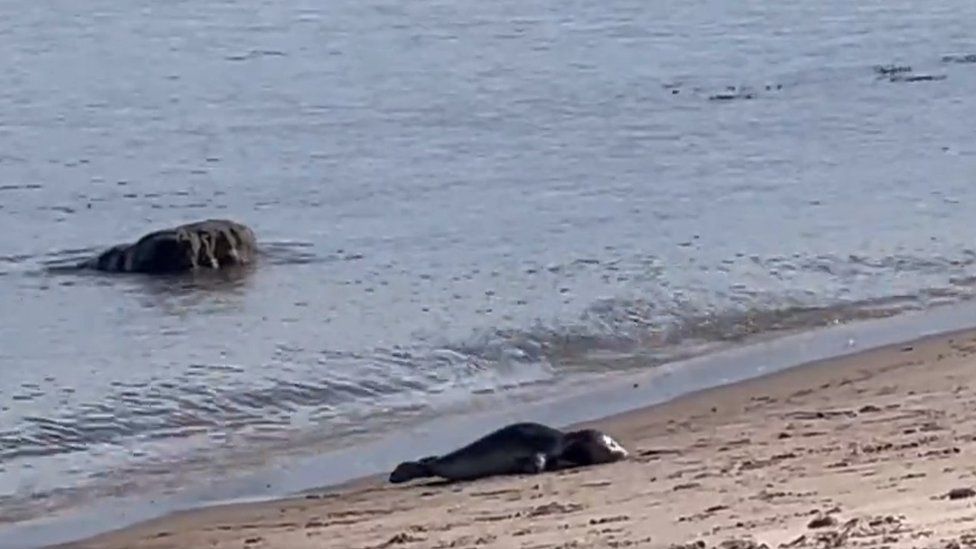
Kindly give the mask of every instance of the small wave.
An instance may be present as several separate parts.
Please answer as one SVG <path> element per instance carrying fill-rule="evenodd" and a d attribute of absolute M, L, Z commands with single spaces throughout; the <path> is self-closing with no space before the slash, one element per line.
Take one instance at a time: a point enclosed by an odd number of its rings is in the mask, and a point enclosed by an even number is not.
<path fill-rule="evenodd" d="M 99 247 L 76 248 L 60 250 L 46 254 L 42 256 L 33 256 L 28 258 L 37 261 L 41 264 L 42 272 L 56 273 L 63 272 L 75 272 L 79 271 L 81 263 L 93 256 L 108 248 L 107 246 L 103 248 Z"/>
<path fill-rule="evenodd" d="M 484 334 L 465 344 L 451 346 L 449 350 L 458 354 L 454 360 L 490 364 L 542 363 L 559 375 L 577 371 L 593 372 L 650 367 L 685 358 L 722 346 L 741 343 L 755 337 L 825 326 L 848 321 L 889 316 L 922 306 L 917 296 L 901 296 L 855 302 L 834 306 L 791 306 L 782 308 L 730 310 L 717 312 L 692 312 L 664 315 L 650 303 L 639 300 L 604 300 L 589 308 L 578 324 L 556 328 L 538 327 L 530 331 L 496 331 Z"/>
<path fill-rule="evenodd" d="M 275 265 L 298 265 L 328 263 L 343 261 L 356 261 L 364 258 L 363 254 L 339 249 L 332 252 L 324 253 L 315 249 L 315 245 L 308 242 L 278 240 L 280 241 L 264 241 L 259 243 L 259 254 Z"/>
<path fill-rule="evenodd" d="M 351 261 L 361 259 L 363 255 L 341 250 L 335 252 L 323 254 L 318 252 L 312 243 L 296 241 L 281 241 L 259 242 L 258 255 L 273 265 L 307 264 L 340 261 Z M 66 270 L 74 267 L 111 246 L 109 245 L 80 248 L 69 248 L 48 253 L 35 255 L 27 254 L 0 257 L 0 262 L 6 262 L 22 264 L 39 263 L 42 269 L 50 271 Z"/>
<path fill-rule="evenodd" d="M 304 264 L 315 263 L 319 258 L 314 249 L 314 245 L 308 242 L 292 241 L 274 241 L 272 242 L 261 242 L 259 246 L 259 255 L 265 258 L 273 264 L 287 265 L 288 264 Z"/>
<path fill-rule="evenodd" d="M 42 254 L 21 254 L 0 256 L 0 265 L 10 265 L 10 269 L 0 271 L 4 275 L 17 273 L 33 277 L 42 277 L 47 275 L 104 276 L 104 274 L 86 270 L 79 266 L 84 262 L 112 246 L 110 245 L 76 248 L 68 248 Z M 363 258 L 362 254 L 340 250 L 330 253 L 319 253 L 311 242 L 283 241 L 259 242 L 258 258 L 272 265 L 302 265 L 343 261 L 355 261 Z M 236 269 L 226 269 L 221 271 L 247 273 L 254 267 L 243 267 Z M 153 277 L 155 278 L 180 278 L 176 277 Z M 206 272 L 196 273 L 206 275 Z"/>
<path fill-rule="evenodd" d="M 264 57 L 283 57 L 288 55 L 285 52 L 277 50 L 250 50 L 249 52 L 242 54 L 234 54 L 225 56 L 224 59 L 230 61 L 244 61 Z"/>
<path fill-rule="evenodd" d="M 43 188 L 41 184 L 4 184 L 0 186 L 0 191 L 6 191 L 29 190 L 35 190 Z"/>
<path fill-rule="evenodd" d="M 25 254 L 17 254 L 13 255 L 4 255 L 0 256 L 0 263 L 17 264 L 23 263 L 28 260 L 32 258 L 33 256 Z"/>
<path fill-rule="evenodd" d="M 241 368 L 231 365 L 195 365 L 189 368 L 179 383 L 130 385 L 126 387 L 115 387 L 116 391 L 102 402 L 83 405 L 72 413 L 48 417 L 30 416 L 21 418 L 21 425 L 17 430 L 0 434 L 0 463 L 20 458 L 72 452 L 98 444 L 115 444 L 131 438 L 160 440 L 166 438 L 180 438 L 196 433 L 199 428 L 221 430 L 226 428 L 229 420 L 238 426 L 273 423 L 287 426 L 296 410 L 305 407 L 339 406 L 364 399 L 375 403 L 386 396 L 399 394 L 404 389 L 393 378 L 359 379 L 337 377 L 315 381 L 275 380 L 258 387 L 229 389 L 201 378 L 200 372 L 222 376 L 244 372 Z M 417 389 L 423 384 L 413 384 Z"/>
<path fill-rule="evenodd" d="M 974 291 L 970 270 L 976 263 L 976 251 L 966 250 L 955 258 L 935 258 L 906 255 L 869 256 L 757 257 L 742 258 L 773 279 L 784 276 L 824 277 L 832 281 L 865 283 L 891 272 L 914 273 L 913 281 L 949 277 L 949 284 L 857 300 L 825 299 L 816 293 L 764 294 L 743 285 L 732 285 L 722 299 L 702 300 L 681 296 L 662 283 L 660 294 L 596 300 L 571 321 L 539 323 L 519 329 L 486 329 L 456 342 L 430 339 L 407 346 L 355 351 L 324 350 L 318 352 L 281 345 L 270 368 L 279 372 L 273 379 L 257 377 L 242 364 L 189 364 L 177 378 L 139 384 L 113 384 L 110 394 L 99 403 L 77 404 L 59 416 L 23 418 L 17 430 L 0 435 L 0 462 L 31 455 L 69 452 L 101 443 L 123 444 L 128 440 L 188 437 L 202 427 L 221 433 L 265 421 L 285 425 L 302 413 L 348 416 L 367 410 L 410 406 L 429 398 L 462 399 L 469 394 L 556 380 L 577 372 L 602 372 L 632 368 L 646 368 L 758 337 L 859 319 L 886 316 L 938 302 L 968 299 Z M 318 254 L 310 243 L 279 241 L 265 245 L 268 256 L 281 263 L 321 260 L 343 261 L 347 251 Z M 153 279 L 145 288 L 156 289 L 167 296 L 182 292 L 192 296 L 200 284 Z M 600 262 L 585 260 L 550 266 L 548 270 L 595 267 Z M 74 249 L 49 254 L 49 259 L 73 258 L 90 250 Z M 638 258 L 645 271 L 657 269 L 657 263 Z M 31 398 L 37 390 L 25 390 L 11 398 Z M 208 286 L 238 288 L 234 281 Z M 291 361 L 307 362 L 292 369 Z"/>

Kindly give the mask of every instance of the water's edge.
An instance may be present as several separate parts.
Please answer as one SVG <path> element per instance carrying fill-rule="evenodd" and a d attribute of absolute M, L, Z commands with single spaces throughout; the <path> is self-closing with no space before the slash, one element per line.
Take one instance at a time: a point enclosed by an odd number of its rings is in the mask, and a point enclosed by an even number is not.
<path fill-rule="evenodd" d="M 563 396 L 497 412 L 436 419 L 406 433 L 287 464 L 277 464 L 272 468 L 240 477 L 225 479 L 163 498 L 127 498 L 94 505 L 79 513 L 23 522 L 0 528 L 0 549 L 26 549 L 73 542 L 181 511 L 232 503 L 265 501 L 375 475 L 414 455 L 436 453 L 469 441 L 473 433 L 481 433 L 499 424 L 515 420 L 539 421 L 561 426 L 603 418 L 669 401 L 684 395 L 848 355 L 928 337 L 976 329 L 976 303 L 963 303 L 883 318 L 821 328 L 668 364 L 647 372 L 608 379 L 593 389 L 592 385 Z"/>

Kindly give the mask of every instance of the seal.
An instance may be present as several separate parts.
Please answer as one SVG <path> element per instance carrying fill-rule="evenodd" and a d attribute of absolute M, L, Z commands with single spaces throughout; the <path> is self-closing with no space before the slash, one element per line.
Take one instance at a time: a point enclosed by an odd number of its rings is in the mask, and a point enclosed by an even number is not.
<path fill-rule="evenodd" d="M 227 219 L 208 219 L 148 233 L 132 244 L 119 244 L 104 251 L 97 256 L 83 262 L 77 267 L 109 272 L 160 274 L 193 271 L 201 268 L 218 269 L 235 265 L 251 264 L 256 253 L 257 243 L 253 230 L 244 225 Z"/>
<path fill-rule="evenodd" d="M 567 468 L 614 462 L 627 458 L 630 454 L 616 440 L 599 430 L 589 429 L 565 432 L 538 423 L 524 422 L 505 426 L 461 448 L 442 456 L 431 456 L 400 463 L 389 476 L 389 482 L 397 484 L 420 478 L 439 477 L 449 480 L 472 480 L 495 475 L 534 474 Z"/>

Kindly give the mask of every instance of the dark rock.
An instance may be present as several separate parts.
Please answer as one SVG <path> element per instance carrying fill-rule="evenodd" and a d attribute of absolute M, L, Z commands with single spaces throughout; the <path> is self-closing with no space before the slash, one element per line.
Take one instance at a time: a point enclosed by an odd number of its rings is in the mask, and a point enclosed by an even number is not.
<path fill-rule="evenodd" d="M 808 523 L 808 528 L 814 529 L 828 527 L 837 525 L 837 520 L 833 517 L 829 515 L 820 516 L 812 520 Z"/>
<path fill-rule="evenodd" d="M 955 488 L 949 491 L 945 496 L 948 500 L 955 500 L 968 498 L 976 496 L 976 490 L 966 487 L 960 488 Z"/>
<path fill-rule="evenodd" d="M 109 272 L 122 272 L 158 274 L 186 272 L 201 269 L 219 269 L 236 265 L 245 265 L 252 262 L 257 250 L 256 236 L 249 227 L 229 220 L 210 219 L 152 232 L 132 244 L 119 244 L 82 263 L 80 267 Z"/>

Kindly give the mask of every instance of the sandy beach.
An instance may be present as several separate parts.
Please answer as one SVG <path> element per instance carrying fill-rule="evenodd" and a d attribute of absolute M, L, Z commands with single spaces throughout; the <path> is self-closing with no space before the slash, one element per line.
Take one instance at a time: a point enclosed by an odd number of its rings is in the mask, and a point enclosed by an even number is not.
<path fill-rule="evenodd" d="M 273 502 L 224 506 L 173 515 L 67 546 L 90 549 L 155 548 L 475 548 L 665 547 L 682 544 L 803 548 L 864 547 L 959 547 L 976 544 L 976 482 L 972 458 L 976 436 L 976 331 L 934 337 L 813 364 L 675 399 L 671 402 L 588 423 L 615 434 L 634 454 L 629 461 L 536 476 L 497 478 L 447 485 L 433 481 L 392 487 L 379 478 L 365 479 L 340 488 Z"/>

